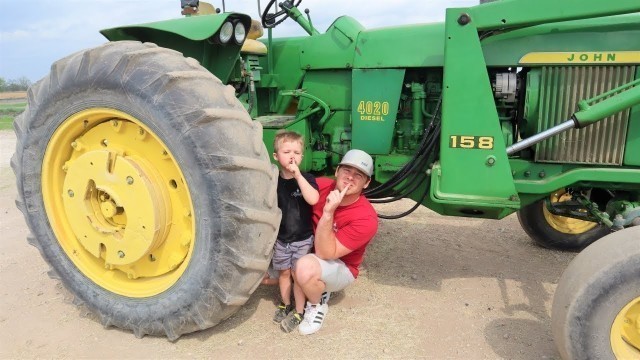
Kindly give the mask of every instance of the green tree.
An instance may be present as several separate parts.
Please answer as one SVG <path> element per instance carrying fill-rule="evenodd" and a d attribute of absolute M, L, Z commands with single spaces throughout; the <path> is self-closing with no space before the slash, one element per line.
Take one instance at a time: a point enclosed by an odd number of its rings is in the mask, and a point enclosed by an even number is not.
<path fill-rule="evenodd" d="M 17 84 L 19 88 L 19 91 L 26 91 L 32 83 L 26 76 L 23 76 L 14 81 L 17 83 Z"/>
<path fill-rule="evenodd" d="M 0 78 L 0 91 L 26 91 L 32 83 L 27 77 L 23 76 L 19 78 L 7 80 L 1 77 Z"/>

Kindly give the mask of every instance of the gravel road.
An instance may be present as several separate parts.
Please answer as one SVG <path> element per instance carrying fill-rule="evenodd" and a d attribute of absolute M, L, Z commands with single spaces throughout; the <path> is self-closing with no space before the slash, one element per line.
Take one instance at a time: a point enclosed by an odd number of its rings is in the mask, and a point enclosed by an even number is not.
<path fill-rule="evenodd" d="M 9 162 L 15 147 L 15 137 L 12 131 L 0 131 L 0 231 L 3 235 L 0 244 L 1 263 L 0 358 L 108 358 L 129 359 L 152 358 L 403 358 L 456 359 L 555 359 L 559 357 L 552 340 L 550 325 L 550 308 L 557 281 L 574 254 L 551 251 L 535 246 L 520 228 L 514 215 L 500 221 L 443 217 L 423 208 L 402 219 L 381 222 L 380 230 L 369 249 L 362 274 L 353 286 L 335 295 L 330 302 L 330 310 L 322 330 L 313 336 L 303 337 L 296 333 L 284 334 L 271 321 L 277 291 L 275 287 L 261 286 L 237 314 L 216 327 L 183 337 L 173 343 L 158 337 L 135 338 L 131 333 L 115 329 L 104 329 L 92 316 L 72 304 L 73 297 L 56 281 L 47 276 L 48 267 L 35 248 L 27 244 L 28 231 L 22 214 L 15 208 L 16 184 Z M 409 200 L 377 208 L 381 213 L 395 213 L 412 205 Z"/>

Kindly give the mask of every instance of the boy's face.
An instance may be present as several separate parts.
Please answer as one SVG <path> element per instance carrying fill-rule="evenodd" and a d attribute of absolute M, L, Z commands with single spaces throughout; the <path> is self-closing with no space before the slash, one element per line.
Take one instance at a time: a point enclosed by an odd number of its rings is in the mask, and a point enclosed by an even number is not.
<path fill-rule="evenodd" d="M 286 169 L 288 165 L 294 163 L 298 166 L 300 165 L 302 157 L 302 144 L 297 141 L 285 141 L 280 141 L 277 151 L 273 155 L 275 160 L 279 163 L 280 167 Z"/>

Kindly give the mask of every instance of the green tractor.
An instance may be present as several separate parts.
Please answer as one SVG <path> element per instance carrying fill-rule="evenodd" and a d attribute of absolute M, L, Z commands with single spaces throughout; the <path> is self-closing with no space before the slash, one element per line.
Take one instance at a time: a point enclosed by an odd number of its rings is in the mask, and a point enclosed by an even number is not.
<path fill-rule="evenodd" d="M 554 249 L 579 250 L 596 241 L 576 257 L 559 283 L 554 302 L 552 326 L 560 353 L 565 359 L 600 358 L 638 358 L 640 350 L 640 228 L 640 194 L 640 3 L 636 0 L 495 1 L 468 8 L 447 9 L 445 23 L 409 25 L 369 30 L 352 17 L 340 16 L 322 33 L 298 7 L 301 0 L 269 1 L 258 21 L 239 13 L 214 11 L 211 6 L 182 0 L 184 18 L 102 30 L 109 43 L 70 55 L 52 64 L 51 73 L 29 89 L 27 111 L 16 121 L 17 149 L 11 163 L 18 181 L 18 204 L 33 234 L 28 238 L 54 270 L 50 272 L 106 325 L 132 330 L 136 336 L 163 335 L 171 339 L 218 324 L 245 303 L 267 270 L 280 218 L 275 193 L 278 172 L 269 161 L 273 137 L 280 128 L 298 131 L 307 139 L 302 169 L 331 176 L 342 154 L 354 147 L 375 157 L 374 180 L 366 195 L 374 203 L 384 203 L 410 197 L 417 204 L 399 214 L 380 214 L 385 219 L 398 218 L 423 205 L 443 215 L 500 219 L 516 211 L 523 228 L 537 244 Z M 276 39 L 272 29 L 290 17 L 309 35 Z"/>

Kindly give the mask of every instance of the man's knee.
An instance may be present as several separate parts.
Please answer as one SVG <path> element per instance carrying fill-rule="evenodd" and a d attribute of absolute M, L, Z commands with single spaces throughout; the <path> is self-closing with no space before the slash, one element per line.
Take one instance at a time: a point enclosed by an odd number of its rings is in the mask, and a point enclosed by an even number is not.
<path fill-rule="evenodd" d="M 300 258 L 297 263 L 294 272 L 296 280 L 300 283 L 305 283 L 314 278 L 319 279 L 321 275 L 321 268 L 317 258 L 314 256 L 309 254 Z"/>

